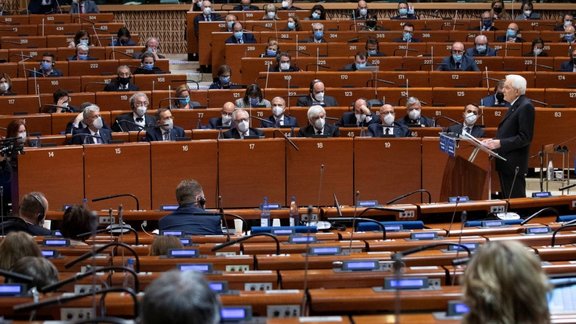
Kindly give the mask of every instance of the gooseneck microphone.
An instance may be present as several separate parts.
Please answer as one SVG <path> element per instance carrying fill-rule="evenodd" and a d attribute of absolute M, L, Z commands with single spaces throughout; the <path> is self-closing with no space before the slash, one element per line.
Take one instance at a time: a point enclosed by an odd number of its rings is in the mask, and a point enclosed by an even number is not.
<path fill-rule="evenodd" d="M 136 204 L 136 210 L 140 210 L 140 206 L 138 197 L 136 195 L 129 193 L 123 193 L 119 194 L 116 194 L 100 197 L 92 199 L 92 202 L 96 202 L 100 201 L 107 200 L 120 197 L 131 197 L 135 200 Z"/>
<path fill-rule="evenodd" d="M 417 193 L 427 193 L 428 197 L 428 203 L 431 203 L 431 195 L 429 191 L 425 189 L 417 189 L 417 190 L 404 194 L 394 198 L 391 200 L 385 203 L 385 205 L 389 205 Z"/>
<path fill-rule="evenodd" d="M 16 280 L 19 282 L 31 283 L 35 280 L 33 277 L 14 272 L 8 271 L 1 269 L 0 270 L 0 276 L 4 277 L 7 279 L 11 279 Z"/>
<path fill-rule="evenodd" d="M 539 217 L 537 216 L 543 215 L 544 212 L 550 212 L 556 215 L 557 216 L 559 216 L 559 211 L 556 209 L 552 207 L 546 207 L 544 208 L 539 210 L 528 217 L 519 224 L 522 226 L 523 226 L 529 222 L 534 218 Z"/>
<path fill-rule="evenodd" d="M 140 272 L 140 262 L 139 257 L 136 251 L 130 246 L 124 243 L 116 242 L 111 242 L 86 253 L 69 262 L 64 265 L 65 269 L 68 269 L 80 262 L 94 256 L 112 246 L 118 247 L 122 247 L 130 251 L 133 255 L 135 259 L 135 264 L 134 268 L 137 273 Z"/>
<path fill-rule="evenodd" d="M 331 217 L 333 218 L 328 218 L 326 219 L 330 222 L 340 222 L 338 221 L 346 222 L 350 222 L 357 223 L 358 221 L 362 221 L 374 223 L 378 225 L 382 231 L 383 235 L 383 240 L 386 240 L 386 230 L 385 225 L 378 221 L 373 219 L 368 218 L 354 217 Z M 352 228 L 353 232 L 354 232 L 355 228 Z"/>
<path fill-rule="evenodd" d="M 134 287 L 136 294 L 140 289 L 140 285 L 138 277 L 136 272 L 132 269 L 126 267 L 114 266 L 108 266 L 106 267 L 98 267 L 90 270 L 86 272 L 80 273 L 73 276 L 52 284 L 42 287 L 37 290 L 40 292 L 45 293 L 57 290 L 57 289 L 70 283 L 75 282 L 83 278 L 95 275 L 101 272 L 119 271 L 123 272 L 127 272 L 134 277 Z"/>
<path fill-rule="evenodd" d="M 503 213 L 496 213 L 496 216 L 500 219 L 505 220 L 518 219 L 521 217 L 516 213 L 509 213 L 508 211 L 510 203 L 509 201 L 513 192 L 514 187 L 519 171 L 519 166 L 516 166 L 514 175 L 512 183 L 510 188 L 509 191 L 506 203 L 505 210 Z"/>
<path fill-rule="evenodd" d="M 134 233 L 135 237 L 135 244 L 139 246 L 139 235 L 137 231 L 135 229 L 128 225 L 118 224 L 111 224 L 111 225 L 105 228 L 99 229 L 95 231 L 92 231 L 83 233 L 76 235 L 80 238 L 92 236 L 92 235 L 102 233 L 109 232 L 112 234 L 121 234 L 127 231 Z"/>
<path fill-rule="evenodd" d="M 371 210 L 387 211 L 392 212 L 403 212 L 406 210 L 404 209 L 399 208 L 379 207 L 370 207 L 366 208 L 357 216 L 360 217 L 366 213 L 367 212 Z"/>
<path fill-rule="evenodd" d="M 576 227 L 576 223 L 570 222 L 561 226 L 553 232 L 551 240 L 551 246 L 554 247 L 556 242 L 556 237 L 557 233 L 564 229 L 569 228 Z"/>
<path fill-rule="evenodd" d="M 292 139 L 291 139 L 284 133 L 278 129 L 274 129 L 274 132 L 277 132 L 281 134 L 284 138 L 295 150 L 299 151 L 299 149 L 297 145 L 296 145 Z"/>
<path fill-rule="evenodd" d="M 211 251 L 214 252 L 220 250 L 224 248 L 250 239 L 254 237 L 261 236 L 266 236 L 270 237 L 275 241 L 276 245 L 276 255 L 280 255 L 280 245 L 279 241 L 275 235 L 269 233 L 263 232 L 259 232 L 261 233 L 257 233 L 249 235 L 233 240 L 223 243 L 217 245 L 212 248 Z"/>

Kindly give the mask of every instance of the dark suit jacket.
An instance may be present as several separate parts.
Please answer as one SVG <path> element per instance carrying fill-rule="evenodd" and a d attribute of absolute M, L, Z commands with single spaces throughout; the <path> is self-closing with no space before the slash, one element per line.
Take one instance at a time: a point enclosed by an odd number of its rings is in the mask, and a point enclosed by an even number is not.
<path fill-rule="evenodd" d="M 334 126 L 329 124 L 325 124 L 324 128 L 324 132 L 323 136 L 330 137 L 339 137 L 340 135 L 338 126 Z M 316 132 L 315 128 L 311 125 L 307 125 L 307 126 L 300 128 L 298 134 L 299 137 L 312 137 L 316 136 Z"/>
<path fill-rule="evenodd" d="M 68 57 L 67 60 L 68 61 L 80 61 L 77 57 L 77 55 L 73 55 L 73 56 Z M 88 56 L 86 60 L 97 60 L 97 58 L 89 56 Z"/>
<path fill-rule="evenodd" d="M 345 65 L 342 69 L 342 71 L 357 71 L 358 69 L 355 63 Z M 367 64 L 366 66 L 372 66 L 371 64 Z"/>
<path fill-rule="evenodd" d="M 411 135 L 410 130 L 406 127 L 403 125 L 399 124 L 395 122 L 393 125 L 393 133 L 391 137 L 410 137 Z M 371 137 L 380 137 L 384 136 L 384 129 L 382 124 L 375 123 L 368 126 L 368 131 Z"/>
<path fill-rule="evenodd" d="M 139 87 L 136 85 L 130 82 L 128 86 L 129 87 L 128 90 L 123 89 L 121 90 L 119 89 L 120 85 L 117 79 L 113 79 L 105 86 L 104 91 L 139 91 Z"/>
<path fill-rule="evenodd" d="M 167 72 L 160 69 L 159 67 L 155 66 L 154 66 L 152 70 L 148 70 L 142 67 L 139 67 L 135 70 L 134 70 L 133 74 L 163 74 L 167 73 Z"/>
<path fill-rule="evenodd" d="M 484 128 L 477 125 L 474 125 L 471 130 L 471 135 L 477 138 L 485 136 L 484 135 Z M 462 124 L 457 124 L 451 126 L 447 128 L 447 132 L 457 134 L 459 135 L 462 134 L 463 126 Z"/>
<path fill-rule="evenodd" d="M 574 63 L 571 61 L 564 61 L 566 62 L 562 62 L 560 67 L 560 71 L 565 72 L 573 72 L 574 67 Z"/>
<path fill-rule="evenodd" d="M 282 126 L 277 126 L 280 127 L 298 127 L 298 124 L 296 118 L 291 116 L 286 116 L 285 114 L 284 119 L 284 125 Z M 269 128 L 276 127 L 276 121 L 273 116 L 269 116 L 268 121 L 270 121 L 271 122 L 267 122 L 261 121 L 260 127 L 263 128 Z"/>
<path fill-rule="evenodd" d="M 146 141 L 150 142 L 151 141 L 163 141 L 163 132 L 159 127 L 155 127 L 146 131 Z M 170 131 L 170 139 L 173 141 L 185 137 L 185 133 L 183 128 L 176 126 L 174 126 Z"/>
<path fill-rule="evenodd" d="M 506 35 L 502 35 L 497 37 L 496 38 L 496 42 L 505 42 L 507 41 L 507 37 Z M 515 41 L 513 42 L 517 43 L 521 43 L 526 41 L 524 39 L 520 37 L 516 37 Z"/>
<path fill-rule="evenodd" d="M 397 38 L 393 39 L 393 42 L 402 43 L 406 43 L 406 41 L 401 37 L 399 38 Z M 413 37 L 412 39 L 411 37 L 410 43 L 417 43 L 422 41 L 418 38 Z"/>
<path fill-rule="evenodd" d="M 49 75 L 45 75 L 42 70 L 30 71 L 29 73 L 29 77 L 59 77 L 63 76 L 62 72 L 60 70 L 52 68 L 51 72 Z"/>
<path fill-rule="evenodd" d="M 467 55 L 463 55 L 460 64 L 460 68 L 458 69 L 455 61 L 451 55 L 444 58 L 442 62 L 439 66 L 437 70 L 442 71 L 480 71 L 478 67 L 475 62 L 474 58 Z"/>
<path fill-rule="evenodd" d="M 137 125 L 133 123 L 135 123 L 132 112 L 128 113 L 117 116 L 116 120 L 112 126 L 112 130 L 115 132 L 138 131 L 142 129 Z M 155 127 L 156 123 L 155 117 L 148 115 L 144 116 L 145 127 L 151 127 L 149 128 Z"/>
<path fill-rule="evenodd" d="M 90 130 L 87 128 L 83 128 L 81 129 L 77 129 L 73 131 L 72 135 L 71 144 L 79 145 L 86 144 L 94 144 L 93 139 L 90 135 Z M 103 128 L 99 130 L 99 132 L 101 138 L 102 144 L 109 144 L 111 140 L 111 130 Z M 86 134 L 88 136 L 82 136 Z"/>
<path fill-rule="evenodd" d="M 42 5 L 42 0 L 30 0 L 28 6 L 28 10 L 29 14 L 38 14 L 57 13 L 58 11 L 58 3 L 56 0 L 52 0 L 50 5 Z"/>
<path fill-rule="evenodd" d="M 338 126 L 343 127 L 357 127 L 357 121 L 354 111 L 349 111 L 351 112 L 345 112 L 338 123 Z M 363 121 L 361 125 L 358 126 L 363 126 L 365 127 L 369 125 L 374 123 L 378 123 L 379 119 L 373 114 L 372 113 L 370 122 Z"/>
<path fill-rule="evenodd" d="M 196 36 L 198 36 L 199 30 L 199 22 L 202 21 L 207 21 L 205 16 L 201 13 L 195 17 L 193 23 L 194 23 L 195 31 Z M 210 21 L 219 21 L 221 20 L 221 16 L 220 15 L 215 13 L 211 13 L 210 16 Z"/>
<path fill-rule="evenodd" d="M 95 2 L 90 0 L 85 0 L 84 3 L 84 13 L 99 13 L 99 9 Z M 74 2 L 72 2 L 70 9 L 70 13 L 79 13 L 79 7 L 78 3 Z"/>
<path fill-rule="evenodd" d="M 250 11 L 261 10 L 261 9 L 253 5 L 251 5 L 248 7 L 250 8 L 245 10 L 242 5 L 237 5 L 233 7 L 233 11 Z"/>
<path fill-rule="evenodd" d="M 223 138 L 228 139 L 241 139 L 239 131 L 235 128 L 231 128 L 231 129 L 223 133 L 222 134 Z M 264 133 L 257 129 L 253 128 L 249 128 L 249 136 L 260 136 L 260 137 L 264 136 Z"/>
<path fill-rule="evenodd" d="M 480 104 L 481 106 L 490 107 L 501 107 L 508 106 L 510 105 L 506 102 L 505 101 L 501 103 L 497 104 L 496 105 L 496 100 L 495 95 L 492 94 L 481 99 Z"/>
<path fill-rule="evenodd" d="M 252 33 L 244 32 L 242 37 L 243 41 L 243 43 L 256 43 L 256 40 L 253 34 Z M 230 44 L 238 44 L 238 42 L 237 38 L 233 35 L 231 36 L 225 40 L 225 43 Z"/>
<path fill-rule="evenodd" d="M 501 147 L 495 151 L 508 160 L 506 162 L 496 158 L 496 170 L 505 174 L 514 175 L 516 166 L 519 166 L 519 174 L 525 174 L 528 169 L 528 161 L 530 144 L 533 138 L 535 114 L 534 106 L 528 98 L 522 95 L 516 101 L 509 109 L 499 124 L 495 139 L 500 139 Z"/>
<path fill-rule="evenodd" d="M 309 107 L 313 105 L 317 105 L 319 103 L 314 102 L 310 96 L 311 95 L 307 95 L 307 96 L 298 97 L 297 106 L 304 107 Z M 324 104 L 321 106 L 327 107 L 331 107 L 338 106 L 338 104 L 334 97 L 326 95 L 325 94 L 324 100 Z"/>
<path fill-rule="evenodd" d="M 482 53 L 482 54 L 477 51 L 475 47 L 471 47 L 466 50 L 466 55 L 470 57 L 481 56 L 496 56 L 496 54 L 497 54 L 495 49 L 490 47 L 487 47 L 486 52 Z"/>
<path fill-rule="evenodd" d="M 209 126 L 212 130 L 213 129 L 230 128 L 230 126 L 223 127 L 222 121 L 222 117 L 214 117 L 209 119 Z"/>
<path fill-rule="evenodd" d="M 221 222 L 221 217 L 216 215 L 213 216 L 207 215 L 205 211 L 192 205 L 182 205 L 184 206 L 179 206 L 177 210 L 159 220 L 159 230 L 162 231 L 169 230 L 182 231 L 187 234 L 192 235 L 222 235 Z"/>
<path fill-rule="evenodd" d="M 407 115 L 403 118 L 399 120 L 398 119 L 398 123 L 406 127 L 434 127 L 434 120 L 431 119 L 424 116 L 422 116 L 415 122 L 409 119 Z"/>

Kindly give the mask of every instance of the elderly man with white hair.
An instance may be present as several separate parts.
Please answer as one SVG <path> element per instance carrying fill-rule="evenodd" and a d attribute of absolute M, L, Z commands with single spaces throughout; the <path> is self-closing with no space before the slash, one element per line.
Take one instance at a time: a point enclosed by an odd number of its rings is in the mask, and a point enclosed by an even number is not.
<path fill-rule="evenodd" d="M 421 115 L 421 103 L 419 99 L 415 97 L 408 97 L 406 104 L 406 114 L 403 118 L 398 121 L 398 123 L 406 127 L 434 127 L 434 120 Z"/>
<path fill-rule="evenodd" d="M 337 137 L 340 135 L 338 127 L 326 123 L 326 111 L 322 106 L 318 105 L 313 105 L 308 109 L 307 114 L 309 125 L 304 127 L 300 128 L 298 135 L 300 137 L 313 137 L 317 136 L 324 137 Z"/>
<path fill-rule="evenodd" d="M 507 75 L 503 90 L 505 102 L 510 103 L 510 107 L 498 126 L 498 130 L 494 139 L 487 139 L 483 141 L 484 145 L 500 154 L 506 161 L 496 159 L 496 169 L 499 174 L 500 181 L 503 197 L 517 198 L 526 196 L 526 186 L 525 175 L 528 169 L 528 162 L 530 146 L 533 136 L 534 128 L 535 112 L 534 107 L 529 99 L 525 96 L 527 81 L 522 76 L 516 75 Z"/>
<path fill-rule="evenodd" d="M 85 128 L 78 128 L 73 131 L 72 134 L 71 144 L 75 144 L 79 145 L 84 144 L 108 144 L 111 140 L 111 130 L 103 127 L 104 125 L 103 120 L 100 114 L 100 108 L 96 105 L 92 104 L 84 108 L 82 113 L 83 123 L 88 126 Z"/>
<path fill-rule="evenodd" d="M 484 35 L 477 35 L 474 42 L 475 47 L 471 47 L 466 50 L 466 54 L 470 57 L 483 56 L 496 56 L 496 50 L 488 45 L 488 38 Z"/>

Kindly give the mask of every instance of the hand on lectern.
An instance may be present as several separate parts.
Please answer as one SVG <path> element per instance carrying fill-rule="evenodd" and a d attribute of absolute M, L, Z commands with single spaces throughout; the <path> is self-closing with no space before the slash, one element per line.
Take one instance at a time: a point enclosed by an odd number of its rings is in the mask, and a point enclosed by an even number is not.
<path fill-rule="evenodd" d="M 497 149 L 501 147 L 501 144 L 499 139 L 484 139 L 482 142 L 485 146 L 492 150 Z"/>

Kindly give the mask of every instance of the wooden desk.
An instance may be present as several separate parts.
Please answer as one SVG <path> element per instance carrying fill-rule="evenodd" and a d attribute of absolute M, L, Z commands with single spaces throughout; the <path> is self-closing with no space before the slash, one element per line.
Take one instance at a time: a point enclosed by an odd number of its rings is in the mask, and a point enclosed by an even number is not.
<path fill-rule="evenodd" d="M 213 265 L 213 270 L 216 271 L 237 272 L 241 272 L 241 270 L 230 269 L 230 267 L 234 268 L 247 268 L 250 270 L 255 270 L 254 260 L 254 256 L 244 255 L 236 255 L 232 256 L 208 256 L 201 258 L 170 258 L 154 256 L 142 256 L 139 258 L 140 262 L 140 272 L 163 272 L 176 269 L 178 264 L 204 264 L 209 263 Z M 126 259 L 118 256 L 113 258 L 113 264 L 122 266 Z"/>

